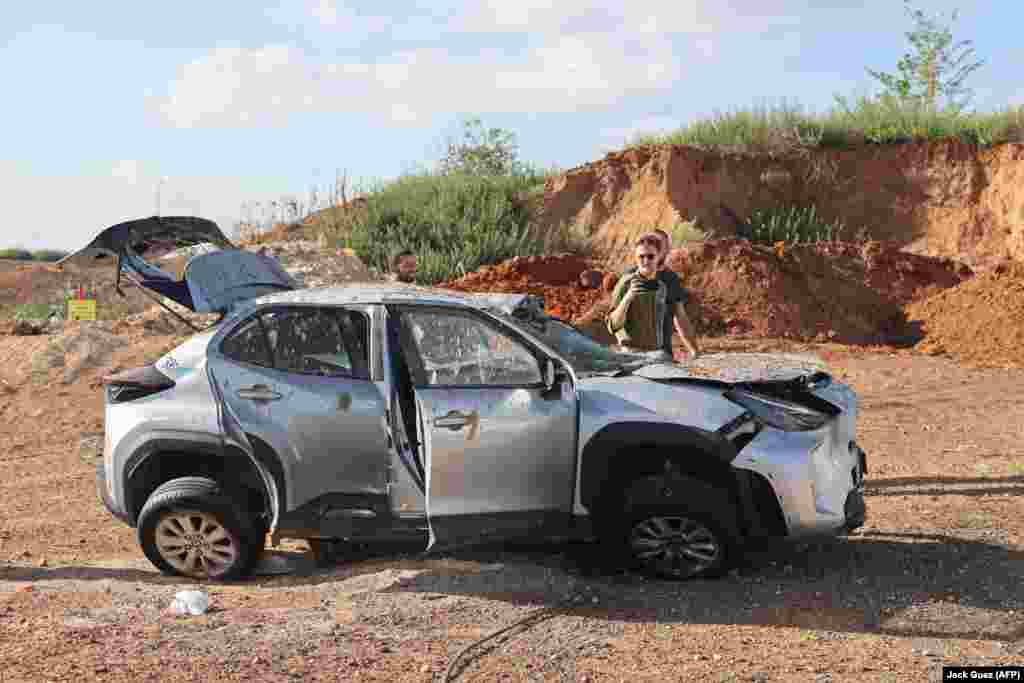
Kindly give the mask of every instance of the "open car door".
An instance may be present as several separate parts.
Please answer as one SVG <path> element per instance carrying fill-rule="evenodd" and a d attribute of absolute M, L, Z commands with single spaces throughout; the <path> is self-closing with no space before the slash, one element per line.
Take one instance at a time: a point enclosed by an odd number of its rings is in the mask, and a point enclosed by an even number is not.
<path fill-rule="evenodd" d="M 401 306 L 400 310 L 400 347 L 413 379 L 415 400 L 422 422 L 427 516 L 430 529 L 430 550 L 441 550 L 468 545 L 564 533 L 570 520 L 575 459 L 578 402 L 571 378 L 565 377 L 551 390 L 545 385 L 542 354 L 516 332 L 470 309 L 423 306 Z"/>
<path fill-rule="evenodd" d="M 122 274 L 128 275 L 136 284 L 163 296 L 193 311 L 202 313 L 225 312 L 236 302 L 277 291 L 297 288 L 297 284 L 274 258 L 236 248 L 213 221 L 197 217 L 154 217 L 119 223 L 105 229 L 85 247 L 58 262 L 57 267 L 69 263 L 85 265 L 104 258 L 116 261 L 116 276 L 119 282 Z M 200 253 L 189 256 L 180 278 L 160 265 L 161 257 L 174 256 L 183 248 L 203 249 Z"/>

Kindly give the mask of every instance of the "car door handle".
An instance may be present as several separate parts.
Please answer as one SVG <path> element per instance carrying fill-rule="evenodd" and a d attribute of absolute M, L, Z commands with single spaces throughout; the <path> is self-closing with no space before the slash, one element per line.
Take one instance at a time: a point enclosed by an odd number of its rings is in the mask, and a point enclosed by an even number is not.
<path fill-rule="evenodd" d="M 241 388 L 237 390 L 236 395 L 240 398 L 248 400 L 265 401 L 272 401 L 282 398 L 282 394 L 271 389 L 266 385 L 259 384 L 248 387 Z"/>
<path fill-rule="evenodd" d="M 455 431 L 457 431 L 466 425 L 470 421 L 471 417 L 458 411 L 453 410 L 443 416 L 435 418 L 434 422 L 434 426 L 438 428 L 446 428 Z"/>

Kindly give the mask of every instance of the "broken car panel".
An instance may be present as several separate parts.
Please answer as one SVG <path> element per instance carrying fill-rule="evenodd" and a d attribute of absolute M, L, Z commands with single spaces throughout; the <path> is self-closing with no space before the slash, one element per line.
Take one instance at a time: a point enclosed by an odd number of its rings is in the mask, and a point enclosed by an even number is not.
<path fill-rule="evenodd" d="M 235 248 L 213 221 L 194 217 L 153 217 L 121 223 L 106 229 L 84 248 L 62 259 L 57 265 L 68 263 L 85 263 L 100 258 L 115 257 L 117 277 L 125 272 L 140 285 L 193 311 L 203 313 L 223 313 L 236 303 L 277 291 L 296 289 L 297 283 L 286 272 L 277 260 L 261 254 Z M 188 259 L 180 280 L 152 261 L 184 249 L 196 250 L 206 248 Z"/>

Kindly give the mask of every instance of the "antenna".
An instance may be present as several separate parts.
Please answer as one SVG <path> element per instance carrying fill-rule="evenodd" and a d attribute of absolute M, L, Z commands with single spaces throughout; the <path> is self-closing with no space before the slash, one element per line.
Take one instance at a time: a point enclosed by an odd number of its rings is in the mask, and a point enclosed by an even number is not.
<path fill-rule="evenodd" d="M 167 180 L 167 176 L 160 176 L 157 183 L 156 190 L 156 210 L 155 215 L 160 217 L 162 208 L 161 197 L 161 192 L 163 183 Z"/>

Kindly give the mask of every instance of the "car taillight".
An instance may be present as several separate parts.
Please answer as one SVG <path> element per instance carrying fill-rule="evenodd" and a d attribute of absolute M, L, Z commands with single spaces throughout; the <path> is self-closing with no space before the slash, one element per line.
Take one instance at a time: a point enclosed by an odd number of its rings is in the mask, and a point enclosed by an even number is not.
<path fill-rule="evenodd" d="M 122 403 L 146 397 L 165 390 L 175 386 L 175 382 L 162 373 L 153 364 L 144 367 L 128 370 L 103 378 L 108 403 Z"/>

